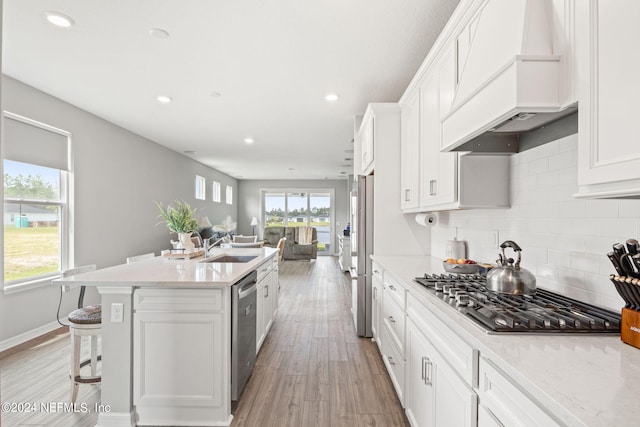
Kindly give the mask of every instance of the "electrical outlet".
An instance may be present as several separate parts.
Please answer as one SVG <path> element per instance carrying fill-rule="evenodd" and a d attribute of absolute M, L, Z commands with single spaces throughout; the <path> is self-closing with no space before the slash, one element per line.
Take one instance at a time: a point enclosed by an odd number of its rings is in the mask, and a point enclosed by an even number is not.
<path fill-rule="evenodd" d="M 491 231 L 490 232 L 490 242 L 491 248 L 496 249 L 500 248 L 499 247 L 499 234 L 498 230 L 493 230 Z"/>
<path fill-rule="evenodd" d="M 121 303 L 113 303 L 111 306 L 111 322 L 114 323 L 123 323 L 123 304 Z"/>

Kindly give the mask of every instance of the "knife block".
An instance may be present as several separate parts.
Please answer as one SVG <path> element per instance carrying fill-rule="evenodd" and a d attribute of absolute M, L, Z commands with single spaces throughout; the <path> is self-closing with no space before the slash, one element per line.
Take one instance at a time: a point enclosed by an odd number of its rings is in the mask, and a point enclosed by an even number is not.
<path fill-rule="evenodd" d="M 626 308 L 622 308 L 621 321 L 621 340 L 625 343 L 640 349 L 640 312 Z"/>

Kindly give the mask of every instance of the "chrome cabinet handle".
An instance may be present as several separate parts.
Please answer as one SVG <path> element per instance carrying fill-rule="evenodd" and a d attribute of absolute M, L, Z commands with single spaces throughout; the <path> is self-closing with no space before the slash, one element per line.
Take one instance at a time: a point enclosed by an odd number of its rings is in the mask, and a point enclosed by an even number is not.
<path fill-rule="evenodd" d="M 422 359 L 423 378 L 425 385 L 430 386 L 432 385 L 432 363 L 429 358 L 425 356 Z"/>
<path fill-rule="evenodd" d="M 395 365 L 396 363 L 394 362 L 392 357 L 390 356 L 387 357 L 389 362 L 391 365 Z"/>
<path fill-rule="evenodd" d="M 430 194 L 431 196 L 435 196 L 437 193 L 437 180 L 430 180 L 429 184 L 430 188 Z"/>
<path fill-rule="evenodd" d="M 389 285 L 389 289 L 395 291 L 396 289 L 393 285 Z"/>
<path fill-rule="evenodd" d="M 394 318 L 392 317 L 394 316 L 389 316 L 388 318 L 391 323 L 395 323 L 396 322 Z"/>
<path fill-rule="evenodd" d="M 266 295 L 265 293 L 265 297 L 266 299 L 269 295 L 269 287 L 267 284 L 265 287 Z"/>

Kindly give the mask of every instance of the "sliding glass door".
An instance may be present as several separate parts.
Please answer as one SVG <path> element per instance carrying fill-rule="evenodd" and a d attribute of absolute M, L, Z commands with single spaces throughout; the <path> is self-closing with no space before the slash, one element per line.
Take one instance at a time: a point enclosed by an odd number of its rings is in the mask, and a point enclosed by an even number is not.
<path fill-rule="evenodd" d="M 314 190 L 263 190 L 263 223 L 267 226 L 310 226 L 316 228 L 318 239 L 318 254 L 333 254 L 334 216 L 333 207 L 334 189 L 323 190 L 317 189 Z"/>

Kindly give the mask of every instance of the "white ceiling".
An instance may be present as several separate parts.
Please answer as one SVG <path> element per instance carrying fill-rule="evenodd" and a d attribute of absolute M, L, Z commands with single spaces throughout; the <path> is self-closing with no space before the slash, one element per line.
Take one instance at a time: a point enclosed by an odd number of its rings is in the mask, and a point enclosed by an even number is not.
<path fill-rule="evenodd" d="M 189 157 L 239 179 L 336 179 L 352 172 L 352 144 L 354 116 L 363 114 L 368 102 L 397 102 L 459 0 L 135 0 L 3 0 L 3 73 L 176 151 L 196 151 Z M 72 17 L 76 24 L 68 29 L 55 28 L 45 20 L 44 11 L 56 11 Z M 151 37 L 148 30 L 161 27 L 171 35 L 165 39 Z M 163 106 L 155 100 L 160 93 L 171 96 L 174 102 Z M 340 96 L 333 104 L 323 98 L 332 91 Z M 244 142 L 245 137 L 255 138 L 251 145 Z M 211 92 L 221 92 L 221 97 L 211 97 Z"/>

